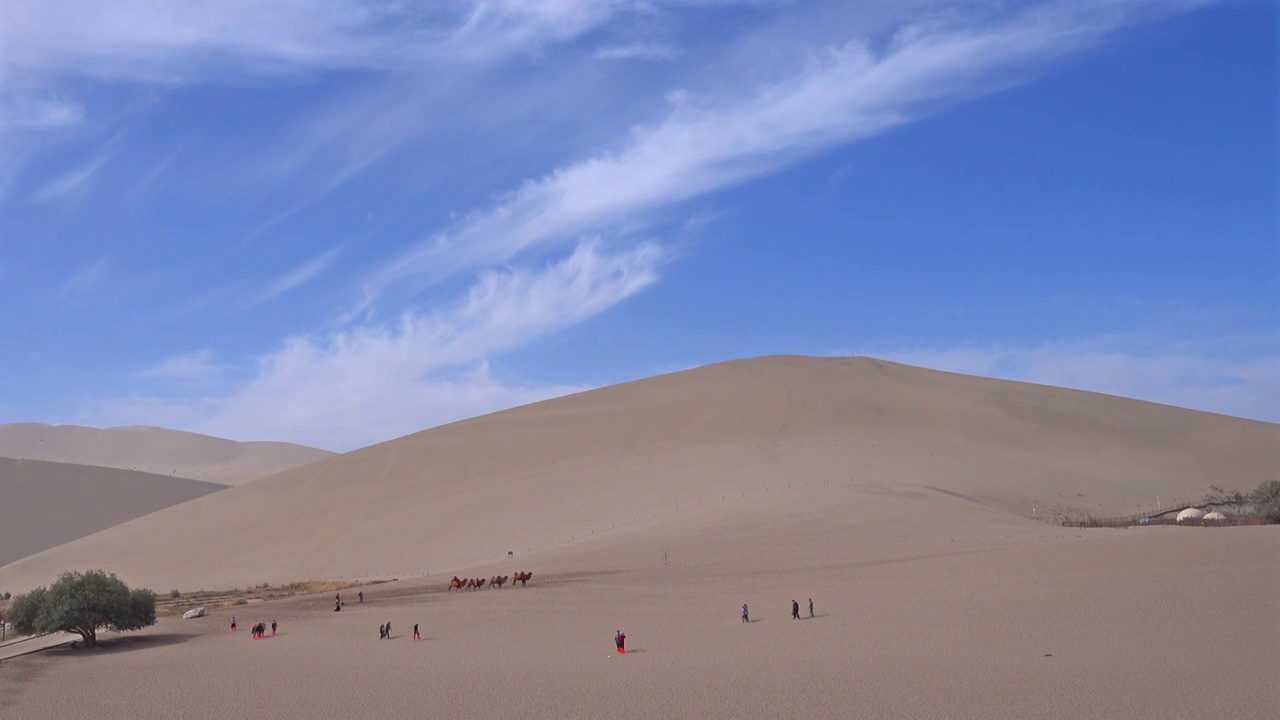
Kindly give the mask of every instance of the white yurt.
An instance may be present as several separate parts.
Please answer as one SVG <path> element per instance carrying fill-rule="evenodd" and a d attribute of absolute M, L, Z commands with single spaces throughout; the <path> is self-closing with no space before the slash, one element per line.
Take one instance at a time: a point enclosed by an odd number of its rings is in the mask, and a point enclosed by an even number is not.
<path fill-rule="evenodd" d="M 1209 522 L 1222 523 L 1226 522 L 1227 518 L 1226 515 L 1218 511 L 1211 511 L 1203 516 L 1203 520 Z"/>
<path fill-rule="evenodd" d="M 1183 522 L 1199 520 L 1204 517 L 1204 512 L 1196 508 L 1187 508 L 1178 513 L 1176 520 L 1180 523 Z"/>

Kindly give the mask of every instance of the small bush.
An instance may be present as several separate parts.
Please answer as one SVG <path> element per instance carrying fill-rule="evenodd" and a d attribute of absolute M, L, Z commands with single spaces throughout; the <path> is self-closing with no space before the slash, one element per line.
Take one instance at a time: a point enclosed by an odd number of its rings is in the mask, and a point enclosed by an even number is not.
<path fill-rule="evenodd" d="M 1272 479 L 1261 483 L 1252 495 L 1256 514 L 1273 522 L 1280 522 L 1280 480 Z"/>
<path fill-rule="evenodd" d="M 180 591 L 176 589 L 172 589 L 169 593 L 169 597 L 173 599 L 177 599 L 181 597 Z"/>
<path fill-rule="evenodd" d="M 239 598 L 239 599 L 234 600 L 233 605 L 244 605 L 249 604 L 247 600 L 243 598 Z"/>

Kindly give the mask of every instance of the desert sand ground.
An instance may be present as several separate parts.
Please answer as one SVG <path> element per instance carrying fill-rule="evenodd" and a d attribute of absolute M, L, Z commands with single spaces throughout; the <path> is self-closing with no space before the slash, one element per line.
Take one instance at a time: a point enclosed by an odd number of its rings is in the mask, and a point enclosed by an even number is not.
<path fill-rule="evenodd" d="M 0 586 L 15 592 L 39 585 L 66 568 L 110 567 L 129 583 L 192 590 L 287 582 L 419 575 L 481 565 L 515 550 L 550 548 L 602 531 L 658 533 L 695 511 L 716 514 L 740 503 L 810 484 L 931 487 L 1020 516 L 1076 512 L 1126 514 L 1204 493 L 1212 483 L 1247 491 L 1280 469 L 1280 426 L 1102 395 L 936 372 L 863 358 L 831 359 L 776 357 L 724 363 L 566 397 L 429 430 L 297 468 L 172 507 L 0 568 Z"/>
<path fill-rule="evenodd" d="M 75 464 L 0 458 L 0 566 L 169 506 L 224 489 L 225 485 L 132 471 Z"/>
<path fill-rule="evenodd" d="M 814 488 L 687 520 L 661 534 L 608 535 L 459 574 L 536 573 L 528 586 L 449 594 L 445 575 L 371 586 L 361 606 L 350 589 L 344 611 L 334 614 L 332 594 L 219 610 L 200 620 L 165 619 L 149 631 L 126 635 L 99 651 L 57 650 L 0 663 L 0 714 L 7 718 L 95 717 L 282 718 L 402 717 L 484 713 L 542 718 L 772 718 L 1271 717 L 1277 702 L 1280 527 L 1071 530 L 1014 518 L 949 496 L 916 489 Z M 279 620 L 281 635 L 251 641 L 250 624 Z M 789 619 L 790 601 L 815 600 L 815 618 Z M 613 652 L 612 635 L 619 628 L 629 635 L 625 656 Z M 378 640 L 377 625 L 392 622 L 392 640 Z M 751 606 L 752 623 L 739 623 L 740 604 Z M 409 639 L 417 622 L 424 640 Z M 233 613 L 242 629 L 227 631 Z"/>
<path fill-rule="evenodd" d="M 102 429 L 71 425 L 22 424 L 0 424 L 0 457 L 78 464 L 130 470 L 231 485 L 236 485 L 270 474 L 333 456 L 328 451 L 283 442 L 238 442 L 191 433 L 152 427 L 118 427 Z"/>
<path fill-rule="evenodd" d="M 332 612 L 332 595 L 300 597 L 215 611 L 204 620 L 171 619 L 95 651 L 57 650 L 0 662 L 0 717 L 411 717 L 484 713 L 544 718 L 1087 717 L 1268 717 L 1278 703 L 1276 647 L 1280 647 L 1280 527 L 1085 530 L 1044 521 L 1064 513 L 1124 513 L 1202 494 L 1210 484 L 1247 491 L 1280 468 L 1280 426 L 1099 395 L 933 372 L 867 359 L 763 358 L 716 365 L 540 403 L 419 433 L 189 501 L 0 567 L 0 586 L 17 591 L 48 582 L 63 568 L 105 567 L 135 585 L 188 590 L 305 580 L 401 577 L 366 590 L 366 603 Z M 535 572 L 530 586 L 448 594 L 448 577 L 508 575 L 517 569 Z M 256 642 L 247 635 L 254 621 L 280 620 L 283 634 Z M 816 618 L 791 620 L 789 603 L 815 600 Z M 612 634 L 625 629 L 629 653 L 613 653 Z M 374 630 L 389 619 L 394 637 L 381 641 Z M 738 622 L 742 603 L 751 607 L 753 623 Z M 415 622 L 426 639 L 408 639 Z M 242 630 L 226 631 L 233 613 Z"/>

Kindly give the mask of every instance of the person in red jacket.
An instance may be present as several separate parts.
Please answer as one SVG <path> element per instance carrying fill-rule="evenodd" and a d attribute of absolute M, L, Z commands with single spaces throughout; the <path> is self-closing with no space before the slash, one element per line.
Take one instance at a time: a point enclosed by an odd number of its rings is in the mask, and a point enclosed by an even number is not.
<path fill-rule="evenodd" d="M 625 643 L 626 635 L 619 628 L 615 635 L 615 640 L 618 653 L 625 653 Z"/>

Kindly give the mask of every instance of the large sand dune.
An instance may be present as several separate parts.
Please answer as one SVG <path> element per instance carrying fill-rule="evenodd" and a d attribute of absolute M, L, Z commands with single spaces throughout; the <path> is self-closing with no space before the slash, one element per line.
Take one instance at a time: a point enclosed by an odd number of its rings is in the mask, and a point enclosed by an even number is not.
<path fill-rule="evenodd" d="M 597 390 L 441 427 L 288 471 L 164 510 L 0 568 L 0 585 L 18 590 L 41 583 L 66 568 L 108 566 L 130 582 L 158 587 L 207 588 L 304 579 L 330 579 L 446 573 L 517 553 L 517 557 L 605 537 L 658 537 L 702 516 L 715 525 L 744 503 L 767 503 L 787 493 L 862 488 L 863 497 L 902 489 L 955 499 L 950 513 L 989 508 L 983 518 L 1044 516 L 1066 510 L 1123 513 L 1203 493 L 1209 484 L 1248 490 L 1280 467 L 1280 426 L 1089 393 L 935 372 L 868 359 L 776 357 L 731 362 Z M 919 504 L 920 523 L 889 537 L 919 536 L 919 527 L 946 527 L 954 519 Z M 827 530 L 838 535 L 859 524 L 852 518 Z M 873 502 L 861 512 L 879 513 Z"/>
<path fill-rule="evenodd" d="M 71 425 L 53 425 L 27 423 L 0 425 L 0 456 L 125 469 L 233 485 L 331 456 L 332 452 L 284 442 L 237 442 L 198 434 L 151 427 L 117 427 L 102 429 Z"/>
<path fill-rule="evenodd" d="M 126 470 L 74 464 L 0 458 L 0 566 L 155 511 L 224 489 L 225 485 Z"/>

